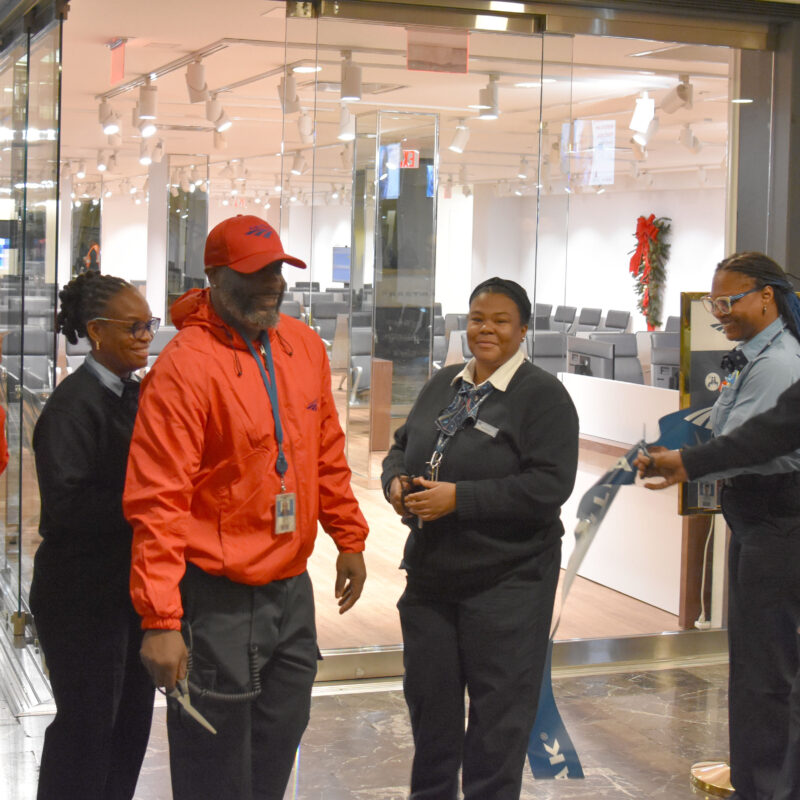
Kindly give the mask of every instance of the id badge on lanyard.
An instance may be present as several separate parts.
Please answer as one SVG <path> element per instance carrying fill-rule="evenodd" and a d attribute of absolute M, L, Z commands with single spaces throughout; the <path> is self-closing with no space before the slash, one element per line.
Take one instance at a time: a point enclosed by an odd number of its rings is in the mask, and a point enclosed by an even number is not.
<path fill-rule="evenodd" d="M 280 477 L 281 492 L 275 496 L 275 535 L 295 532 L 296 526 L 296 493 L 286 491 L 285 477 L 288 467 L 283 448 L 283 433 L 279 411 L 279 405 L 276 382 L 276 373 L 272 357 L 270 341 L 267 332 L 262 332 L 260 337 L 263 360 L 259 356 L 249 339 L 240 330 L 239 332 L 257 363 L 270 401 L 275 427 L 275 434 L 278 445 L 278 456 L 276 462 L 276 470 Z"/>

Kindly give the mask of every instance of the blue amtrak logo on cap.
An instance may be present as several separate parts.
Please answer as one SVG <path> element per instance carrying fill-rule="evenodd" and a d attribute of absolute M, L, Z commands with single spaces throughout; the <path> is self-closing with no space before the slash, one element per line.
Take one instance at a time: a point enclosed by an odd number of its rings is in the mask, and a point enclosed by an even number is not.
<path fill-rule="evenodd" d="M 262 236 L 265 238 L 269 238 L 273 232 L 267 226 L 263 225 L 253 225 L 246 233 L 247 236 L 251 235 Z"/>

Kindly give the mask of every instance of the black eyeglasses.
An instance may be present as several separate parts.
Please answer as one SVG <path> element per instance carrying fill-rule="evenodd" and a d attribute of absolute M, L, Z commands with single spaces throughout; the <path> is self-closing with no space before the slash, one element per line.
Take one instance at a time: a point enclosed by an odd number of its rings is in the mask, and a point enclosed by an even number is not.
<path fill-rule="evenodd" d="M 138 321 L 131 323 L 127 320 L 123 320 L 101 317 L 96 317 L 89 321 L 104 321 L 126 325 L 128 334 L 134 338 L 141 340 L 145 338 L 147 334 L 155 335 L 159 328 L 160 324 L 160 318 L 153 317 L 146 321 Z"/>
<path fill-rule="evenodd" d="M 730 313 L 733 304 L 747 295 L 754 292 L 761 291 L 761 288 L 757 287 L 752 289 L 735 295 L 727 296 L 721 296 L 714 298 L 709 295 L 702 298 L 702 302 L 706 310 L 712 314 L 716 313 L 724 315 Z"/>

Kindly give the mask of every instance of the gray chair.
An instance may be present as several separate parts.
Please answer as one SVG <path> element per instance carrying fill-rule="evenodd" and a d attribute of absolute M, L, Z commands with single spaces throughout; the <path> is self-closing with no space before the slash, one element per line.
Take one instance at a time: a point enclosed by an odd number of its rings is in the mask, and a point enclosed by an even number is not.
<path fill-rule="evenodd" d="M 614 345 L 614 380 L 640 384 L 644 384 L 642 367 L 638 357 L 638 350 L 635 333 L 618 333 L 596 332 L 589 335 L 590 339 L 606 342 Z"/>
<path fill-rule="evenodd" d="M 546 304 L 536 303 L 528 325 L 530 330 L 550 330 L 550 318 L 552 311 L 552 304 Z"/>
<path fill-rule="evenodd" d="M 166 345 L 177 333 L 177 329 L 173 326 L 163 326 L 159 328 L 149 346 L 148 361 L 146 371 L 151 368 Z"/>
<path fill-rule="evenodd" d="M 553 375 L 566 371 L 567 345 L 567 334 L 555 331 L 543 331 L 536 333 L 528 331 L 526 344 L 530 358 L 535 365 Z"/>
<path fill-rule="evenodd" d="M 445 328 L 444 333 L 449 342 L 450 332 L 467 329 L 466 328 L 468 314 L 453 314 L 451 313 L 444 315 L 444 322 Z"/>
<path fill-rule="evenodd" d="M 582 308 L 572 328 L 571 333 L 595 331 L 599 328 L 602 317 L 602 309 L 598 308 Z"/>
<path fill-rule="evenodd" d="M 438 371 L 443 365 L 447 355 L 447 340 L 444 334 L 434 334 L 433 340 L 432 361 L 432 371 Z"/>
<path fill-rule="evenodd" d="M 26 326 L 25 328 L 12 330 L 4 337 L 2 346 L 3 364 L 7 373 L 27 388 L 36 392 L 53 388 L 53 360 L 55 345 L 54 334 L 40 327 Z"/>
<path fill-rule="evenodd" d="M 651 382 L 653 386 L 671 389 L 679 389 L 680 343 L 680 333 L 676 331 L 668 332 L 654 332 L 650 333 L 651 349 Z"/>
<path fill-rule="evenodd" d="M 550 325 L 551 330 L 567 333 L 571 329 L 574 322 L 577 311 L 576 307 L 558 305 L 555 310 Z"/>
<path fill-rule="evenodd" d="M 373 316 L 372 311 L 365 311 L 353 311 L 350 318 L 350 323 L 353 328 L 360 327 L 372 327 L 372 318 Z"/>
<path fill-rule="evenodd" d="M 460 331 L 462 350 L 462 355 L 465 361 L 473 357 L 473 355 L 468 345 L 467 332 L 464 330 Z"/>
<path fill-rule="evenodd" d="M 67 374 L 74 372 L 83 362 L 86 356 L 91 350 L 89 339 L 84 337 L 80 337 L 75 345 L 65 339 L 65 347 Z"/>
<path fill-rule="evenodd" d="M 630 321 L 630 312 L 619 310 L 609 310 L 601 327 L 602 331 L 618 332 L 622 333 L 627 331 Z"/>
<path fill-rule="evenodd" d="M 329 348 L 332 344 L 336 328 L 338 314 L 350 315 L 349 303 L 343 302 L 329 302 L 316 302 L 311 308 L 311 324 Z"/>
<path fill-rule="evenodd" d="M 433 329 L 434 335 L 438 335 L 445 336 L 445 320 L 443 316 L 434 316 Z"/>
<path fill-rule="evenodd" d="M 669 316 L 666 321 L 665 328 L 665 332 L 680 332 L 680 316 Z"/>
<path fill-rule="evenodd" d="M 351 406 L 357 404 L 359 395 L 368 392 L 370 388 L 373 344 L 373 333 L 372 328 L 368 327 L 361 328 L 353 327 L 350 332 L 350 363 L 351 385 L 349 401 Z"/>
<path fill-rule="evenodd" d="M 301 319 L 302 314 L 301 303 L 294 300 L 283 300 L 280 307 L 280 312 L 296 319 Z"/>

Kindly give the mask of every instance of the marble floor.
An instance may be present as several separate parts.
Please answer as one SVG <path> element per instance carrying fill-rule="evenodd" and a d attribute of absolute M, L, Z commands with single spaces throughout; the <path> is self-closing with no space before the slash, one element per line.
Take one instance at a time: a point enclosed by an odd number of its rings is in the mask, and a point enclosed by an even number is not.
<path fill-rule="evenodd" d="M 584 780 L 535 781 L 526 767 L 522 795 L 523 800 L 603 800 L 607 798 L 646 798 L 654 800 L 682 800 L 697 796 L 689 786 L 688 775 L 692 762 L 722 758 L 727 754 L 726 686 L 727 664 L 691 665 L 595 674 L 561 674 L 554 677 L 554 687 L 559 709 L 581 759 L 586 775 Z M 310 724 L 301 746 L 297 767 L 285 797 L 300 800 L 398 800 L 406 797 L 412 746 L 404 701 L 397 680 L 378 683 L 315 688 Z M 35 796 L 36 774 L 47 716 L 12 717 L 0 699 L 0 799 L 5 800 L 32 800 Z M 164 706 L 155 708 L 153 731 L 136 796 L 140 800 L 170 800 Z"/>

